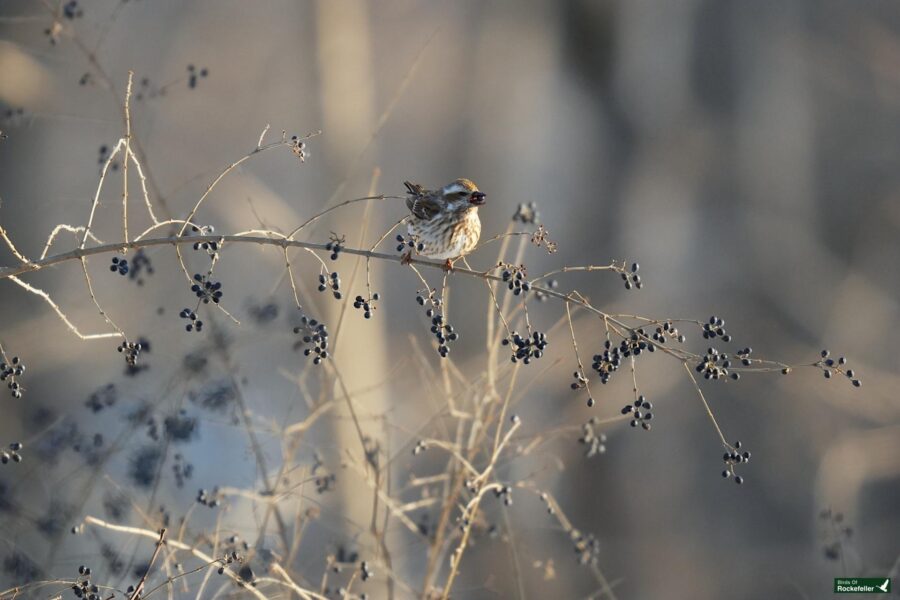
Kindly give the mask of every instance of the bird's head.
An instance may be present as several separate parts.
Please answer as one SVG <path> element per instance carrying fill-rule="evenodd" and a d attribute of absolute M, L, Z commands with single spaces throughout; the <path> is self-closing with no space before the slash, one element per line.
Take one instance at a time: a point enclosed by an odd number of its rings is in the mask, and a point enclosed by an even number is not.
<path fill-rule="evenodd" d="M 470 180 L 462 178 L 455 180 L 442 188 L 441 193 L 446 204 L 451 210 L 458 211 L 463 211 L 472 208 L 477 208 L 485 203 L 486 195 Z"/>

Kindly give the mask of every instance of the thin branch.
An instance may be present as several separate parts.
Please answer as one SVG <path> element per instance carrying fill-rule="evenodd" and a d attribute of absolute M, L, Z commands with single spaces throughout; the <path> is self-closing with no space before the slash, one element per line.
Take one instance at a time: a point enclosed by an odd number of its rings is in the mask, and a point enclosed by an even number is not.
<path fill-rule="evenodd" d="M 154 564 L 165 542 L 166 529 L 162 528 L 159 532 L 159 538 L 156 543 L 154 551 L 146 568 L 138 583 L 129 597 L 129 600 L 135 600 L 140 597 L 146 583 L 147 579 Z"/>
<path fill-rule="evenodd" d="M 83 333 L 73 324 L 62 310 L 52 299 L 48 293 L 23 281 L 14 275 L 6 277 L 29 292 L 42 298 L 54 311 L 72 333 L 82 340 L 117 338 L 123 337 L 120 331 L 106 333 L 88 334 Z"/>
<path fill-rule="evenodd" d="M 705 408 L 708 415 L 718 434 L 723 445 L 730 450 L 735 450 L 727 441 L 699 385 L 687 362 L 683 362 L 683 366 L 694 386 Z"/>
<path fill-rule="evenodd" d="M 159 533 L 146 529 L 135 527 L 114 524 L 92 516 L 85 516 L 83 523 L 87 525 L 91 525 L 103 528 L 112 531 L 145 537 L 152 539 L 158 539 Z M 203 552 L 195 547 L 176 540 L 169 540 L 167 543 L 170 547 L 188 552 L 197 558 L 207 563 L 211 566 L 224 563 L 222 559 L 217 560 Z M 251 585 L 244 588 L 260 600 L 268 600 L 267 596 Z M 222 572 L 239 584 L 242 581 L 239 576 L 227 568 Z"/>
<path fill-rule="evenodd" d="M 124 155 L 122 173 L 123 177 L 122 206 L 123 236 L 125 242 L 129 241 L 128 240 L 128 175 L 129 157 L 131 153 L 130 143 L 131 139 L 131 124 L 130 101 L 132 93 L 132 89 L 134 72 L 129 69 L 124 106 L 124 112 L 126 129 Z"/>

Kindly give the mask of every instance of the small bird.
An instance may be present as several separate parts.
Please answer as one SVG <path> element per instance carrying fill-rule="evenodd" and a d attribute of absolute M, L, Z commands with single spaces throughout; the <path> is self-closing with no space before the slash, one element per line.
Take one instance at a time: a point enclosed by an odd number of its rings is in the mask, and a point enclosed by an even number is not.
<path fill-rule="evenodd" d="M 404 182 L 408 192 L 406 203 L 411 213 L 408 225 L 408 234 L 418 241 L 418 252 L 427 257 L 446 260 L 445 269 L 451 270 L 453 260 L 464 256 L 473 250 L 477 244 L 481 233 L 481 225 L 477 208 L 485 203 L 486 195 L 471 181 L 461 177 L 437 190 L 427 190 L 422 186 L 408 181 Z M 411 252 L 403 257 L 404 264 L 408 264 L 411 258 Z"/>

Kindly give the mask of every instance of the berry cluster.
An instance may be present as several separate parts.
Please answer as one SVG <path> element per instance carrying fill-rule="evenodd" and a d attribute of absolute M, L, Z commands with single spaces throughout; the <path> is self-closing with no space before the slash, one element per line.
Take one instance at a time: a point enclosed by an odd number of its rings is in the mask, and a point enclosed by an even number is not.
<path fill-rule="evenodd" d="M 239 541 L 243 551 L 249 551 L 249 544 L 245 541 L 239 540 L 238 536 L 234 535 L 228 538 L 227 543 L 231 548 L 226 552 L 221 560 L 224 564 L 221 565 L 217 571 L 220 575 L 224 574 L 227 565 L 236 563 L 241 565 L 238 575 L 242 580 L 249 583 L 254 579 L 254 575 L 249 566 L 243 564 L 244 558 L 242 554 L 237 551 Z"/>
<path fill-rule="evenodd" d="M 549 237 L 549 231 L 542 224 L 538 226 L 537 230 L 532 233 L 531 239 L 531 243 L 539 247 L 544 247 L 550 255 L 558 251 L 558 243 Z"/>
<path fill-rule="evenodd" d="M 743 366 L 750 366 L 752 363 L 752 359 L 750 357 L 753 351 L 751 347 L 747 347 L 742 349 L 735 352 L 736 358 L 740 359 Z"/>
<path fill-rule="evenodd" d="M 248 309 L 251 316 L 258 325 L 264 325 L 273 321 L 278 317 L 280 310 L 279 305 L 274 302 L 259 303 L 251 302 Z"/>
<path fill-rule="evenodd" d="M 593 356 L 592 368 L 599 374 L 601 383 L 606 384 L 613 373 L 621 367 L 622 359 L 633 356 L 637 357 L 644 351 L 655 352 L 655 345 L 647 340 L 646 332 L 642 328 L 632 331 L 630 336 L 620 342 L 618 346 L 613 346 L 610 340 L 604 341 L 604 352 Z"/>
<path fill-rule="evenodd" d="M 151 86 L 151 82 L 149 78 L 145 77 L 140 81 L 138 90 L 135 93 L 134 97 L 136 101 L 141 101 L 146 97 L 152 98 L 158 95 L 165 95 L 166 89 L 167 88 L 163 87 L 154 90 Z"/>
<path fill-rule="evenodd" d="M 582 435 L 577 442 L 586 446 L 585 457 L 591 458 L 599 454 L 604 454 L 606 451 L 606 444 L 607 438 L 605 434 L 601 433 L 597 434 L 594 430 L 594 427 L 597 423 L 597 420 L 594 416 L 582 425 Z"/>
<path fill-rule="evenodd" d="M 17 399 L 21 398 L 24 389 L 16 379 L 23 375 L 26 369 L 25 365 L 18 356 L 14 356 L 8 364 L 5 362 L 0 363 L 0 381 L 7 381 L 7 387 L 10 389 L 12 397 Z"/>
<path fill-rule="evenodd" d="M 571 389 L 576 391 L 582 389 L 583 389 L 587 386 L 588 380 L 581 371 L 574 371 L 573 374 L 574 381 L 571 384 Z"/>
<path fill-rule="evenodd" d="M 302 344 L 313 344 L 313 346 L 305 348 L 303 352 L 305 356 L 309 356 L 314 355 L 313 362 L 316 366 L 329 356 L 327 348 L 328 346 L 328 334 L 327 329 L 324 323 L 319 323 L 316 319 L 311 319 L 304 315 L 301 319 L 301 325 L 294 327 L 293 332 L 297 334 L 303 333 Z"/>
<path fill-rule="evenodd" d="M 22 443 L 18 442 L 9 443 L 9 451 L 4 450 L 0 452 L 0 463 L 7 464 L 11 461 L 18 463 L 22 461 L 22 457 L 20 453 L 23 447 Z"/>
<path fill-rule="evenodd" d="M 109 269 L 112 272 L 117 272 L 121 275 L 124 276 L 129 273 L 129 266 L 127 260 L 123 257 L 112 257 L 111 262 Z"/>
<path fill-rule="evenodd" d="M 842 356 L 837 359 L 831 358 L 829 350 L 825 349 L 821 353 L 821 360 L 817 361 L 814 365 L 822 369 L 824 377 L 829 379 L 835 374 L 842 374 L 851 380 L 852 385 L 856 387 L 861 387 L 861 380 L 857 378 L 854 370 L 846 367 L 847 362 L 846 358 Z"/>
<path fill-rule="evenodd" d="M 850 540 L 854 532 L 852 527 L 844 525 L 844 514 L 840 512 L 834 512 L 829 508 L 821 511 L 818 518 L 826 525 L 825 534 L 825 543 L 823 548 L 823 552 L 826 559 L 835 561 L 841 559 L 843 552 L 843 543 Z"/>
<path fill-rule="evenodd" d="M 652 337 L 652 340 L 660 344 L 665 344 L 670 339 L 674 339 L 681 343 L 685 342 L 686 338 L 671 321 L 667 321 L 657 328 Z"/>
<path fill-rule="evenodd" d="M 525 279 L 524 268 L 518 268 L 514 273 L 508 269 L 504 270 L 501 275 L 502 280 L 507 283 L 508 289 L 518 296 L 523 293 L 527 293 L 531 288 L 531 284 Z"/>
<path fill-rule="evenodd" d="M 290 147 L 293 154 L 298 158 L 301 163 L 304 162 L 308 155 L 306 151 L 306 146 L 305 142 L 301 141 L 298 136 L 294 135 L 291 138 L 291 143 Z"/>
<path fill-rule="evenodd" d="M 515 222 L 519 222 L 526 225 L 533 225 L 539 223 L 540 215 L 535 202 L 531 202 L 527 203 L 521 203 L 519 204 L 515 213 L 511 219 Z"/>
<path fill-rule="evenodd" d="M 328 243 L 326 244 L 325 249 L 331 253 L 330 258 L 333 261 L 337 260 L 346 240 L 346 236 L 338 236 L 336 233 L 332 232 Z"/>
<path fill-rule="evenodd" d="M 433 292 L 428 294 L 428 299 L 420 293 L 416 297 L 416 302 L 421 306 L 425 306 L 426 302 L 432 304 L 425 311 L 426 316 L 431 319 L 431 323 L 430 332 L 434 334 L 438 344 L 438 352 L 442 358 L 446 358 L 450 352 L 449 342 L 456 342 L 459 338 L 459 334 L 455 330 L 453 326 L 444 322 L 444 318 L 442 314 L 434 310 L 442 306 L 442 301 L 434 296 Z"/>
<path fill-rule="evenodd" d="M 62 33 L 63 33 L 63 28 L 62 24 L 58 20 L 54 19 L 50 26 L 44 29 L 44 34 L 47 38 L 50 44 L 55 46 L 58 43 Z"/>
<path fill-rule="evenodd" d="M 535 289 L 534 296 L 538 301 L 543 303 L 547 301 L 550 295 L 539 289 Z M 559 287 L 559 283 L 557 279 L 552 279 L 547 282 L 547 288 L 554 290 Z"/>
<path fill-rule="evenodd" d="M 150 406 L 144 406 L 130 416 L 132 421 L 141 421 L 146 418 L 145 424 L 147 428 L 146 434 L 152 441 L 159 441 L 160 439 L 159 427 L 156 419 L 152 415 L 148 417 L 147 414 L 150 410 Z"/>
<path fill-rule="evenodd" d="M 549 494 L 545 492 L 541 492 L 539 497 L 544 503 L 547 509 L 547 513 L 553 516 L 556 512 L 554 505 Z"/>
<path fill-rule="evenodd" d="M 380 300 L 380 293 L 374 292 L 369 300 L 367 300 L 360 295 L 355 298 L 353 305 L 354 309 L 362 309 L 364 318 L 369 319 L 371 318 L 373 310 L 377 308 L 373 303 Z"/>
<path fill-rule="evenodd" d="M 98 164 L 100 165 L 101 174 L 102 172 L 102 168 L 109 158 L 110 154 L 110 148 L 106 145 L 101 145 L 99 148 Z M 118 170 L 120 165 L 118 160 L 111 163 L 110 168 L 113 172 L 114 171 Z"/>
<path fill-rule="evenodd" d="M 238 571 L 238 576 L 240 579 L 237 586 L 241 587 L 246 584 L 256 587 L 257 584 L 256 579 L 256 575 L 249 564 L 242 564 Z"/>
<path fill-rule="evenodd" d="M 63 16 L 68 19 L 72 20 L 83 17 L 83 11 L 79 5 L 77 0 L 70 0 L 62 6 Z"/>
<path fill-rule="evenodd" d="M 613 348 L 610 341 L 606 340 L 603 354 L 598 354 L 593 356 L 592 368 L 597 372 L 600 377 L 601 383 L 607 384 L 613 372 L 618 370 L 621 365 L 622 356 L 618 346 Z"/>
<path fill-rule="evenodd" d="M 450 349 L 448 343 L 458 340 L 459 334 L 455 331 L 453 326 L 448 323 L 444 323 L 443 314 L 434 314 L 430 308 L 427 312 L 433 313 L 432 320 L 432 324 L 430 330 L 435 336 L 438 343 L 438 352 L 442 358 L 446 358 Z"/>
<path fill-rule="evenodd" d="M 164 420 L 166 437 L 176 443 L 181 443 L 188 442 L 197 435 L 198 431 L 199 423 L 197 418 L 189 415 L 185 409 L 180 409 L 176 413 L 166 416 Z M 182 461 L 183 457 L 179 454 L 175 454 L 175 458 L 176 462 Z"/>
<path fill-rule="evenodd" d="M 333 490 L 336 483 L 336 475 L 333 473 L 323 473 L 316 476 L 314 482 L 316 487 L 317 493 L 321 494 Z"/>
<path fill-rule="evenodd" d="M 196 273 L 192 278 L 198 283 L 192 284 L 191 291 L 205 304 L 211 302 L 218 304 L 223 294 L 221 290 L 221 282 L 215 282 L 209 279 L 209 275 L 203 275 Z"/>
<path fill-rule="evenodd" d="M 216 241 L 206 241 L 202 242 L 195 242 L 192 247 L 195 251 L 204 250 L 211 256 L 215 256 L 219 250 L 220 244 Z M 191 231 L 201 236 L 208 236 L 213 234 L 215 230 L 214 226 L 210 225 L 200 226 L 192 225 Z"/>
<path fill-rule="evenodd" d="M 538 331 L 533 331 L 531 335 L 523 337 L 516 332 L 512 332 L 511 338 L 504 339 L 501 343 L 504 345 L 511 345 L 513 352 L 511 359 L 514 363 L 520 360 L 525 364 L 530 364 L 532 358 L 537 359 L 541 358 L 549 342 L 545 333 Z"/>
<path fill-rule="evenodd" d="M 215 508 L 220 506 L 221 502 L 218 496 L 218 492 L 217 488 L 211 492 L 201 488 L 198 492 L 196 501 L 200 504 L 210 508 Z"/>
<path fill-rule="evenodd" d="M 333 297 L 338 300 L 342 299 L 342 294 L 340 290 L 340 286 L 341 282 L 339 274 L 336 272 L 332 272 L 329 279 L 324 273 L 320 273 L 319 278 L 318 292 L 324 292 L 330 286 L 332 290 Z"/>
<path fill-rule="evenodd" d="M 741 485 L 744 481 L 743 477 L 735 474 L 735 465 L 749 462 L 751 455 L 749 451 L 739 452 L 742 447 L 741 441 L 736 441 L 731 450 L 723 454 L 723 461 L 727 467 L 722 472 L 722 478 L 734 477 L 735 483 Z"/>
<path fill-rule="evenodd" d="M 575 528 L 570 531 L 570 537 L 574 545 L 575 552 L 578 556 L 579 564 L 584 565 L 597 566 L 599 561 L 600 543 L 596 536 L 590 533 L 584 534 Z"/>
<path fill-rule="evenodd" d="M 194 471 L 194 466 L 192 463 L 186 462 L 182 454 L 179 452 L 174 455 L 174 459 L 172 467 L 173 473 L 175 479 L 176 487 L 179 489 L 183 488 L 186 481 L 187 480 L 191 479 Z"/>
<path fill-rule="evenodd" d="M 149 369 L 149 365 L 145 364 L 138 365 L 136 364 L 127 364 L 124 374 L 129 377 L 133 377 L 146 370 Z M 139 337 L 137 341 L 141 347 L 141 352 L 146 353 L 150 353 L 151 349 L 150 342 L 144 337 Z"/>
<path fill-rule="evenodd" d="M 131 367 L 136 366 L 137 360 L 144 346 L 139 342 L 135 343 L 124 341 L 117 347 L 117 351 L 125 354 L 126 364 Z"/>
<path fill-rule="evenodd" d="M 129 273 L 129 278 L 134 281 L 135 281 L 138 286 L 144 285 L 144 280 L 141 275 L 144 271 L 148 275 L 154 275 L 154 269 L 151 261 L 142 248 L 137 251 L 133 257 Z"/>
<path fill-rule="evenodd" d="M 21 108 L 9 108 L 4 111 L 2 122 L 4 126 L 10 126 L 10 127 L 18 125 L 25 119 L 25 109 L 20 107 Z"/>
<path fill-rule="evenodd" d="M 648 337 L 643 327 L 633 331 L 630 336 L 622 341 L 619 346 L 620 353 L 625 357 L 634 356 L 639 356 L 645 350 L 651 353 L 655 351 L 655 346 L 652 342 L 648 341 Z"/>
<path fill-rule="evenodd" d="M 366 561 L 362 561 L 360 564 L 360 574 L 362 581 L 366 581 L 374 576 L 374 572 L 372 569 L 370 564 Z"/>
<path fill-rule="evenodd" d="M 633 288 L 638 289 L 642 289 L 642 283 L 640 275 L 638 273 L 640 267 L 639 263 L 635 262 L 630 266 L 630 271 L 626 271 L 623 266 L 620 272 L 621 277 L 624 282 L 624 285 L 627 290 L 631 290 Z"/>
<path fill-rule="evenodd" d="M 633 402 L 621 408 L 621 414 L 626 415 L 631 414 L 633 418 L 630 422 L 631 427 L 635 428 L 639 425 L 648 432 L 651 428 L 650 422 L 653 417 L 653 413 L 649 411 L 652 409 L 652 403 L 646 400 L 645 396 L 641 395 Z"/>
<path fill-rule="evenodd" d="M 424 251 L 424 243 L 418 241 L 417 237 L 412 235 L 405 237 L 399 233 L 396 237 L 398 244 L 396 248 L 397 252 L 403 252 L 407 247 L 411 249 L 410 252 L 414 251 L 417 253 Z"/>
<path fill-rule="evenodd" d="M 502 498 L 504 505 L 508 507 L 512 505 L 512 489 L 510 485 L 505 485 L 494 489 L 495 497 L 499 499 Z"/>
<path fill-rule="evenodd" d="M 729 371 L 732 365 L 730 357 L 727 353 L 720 353 L 717 349 L 710 347 L 705 355 L 702 356 L 699 363 L 695 366 L 695 370 L 703 375 L 706 380 L 710 379 L 715 380 L 724 379 L 730 376 L 734 381 L 740 378 L 739 373 Z"/>
<path fill-rule="evenodd" d="M 105 408 L 113 406 L 118 400 L 115 384 L 110 383 L 93 392 L 85 402 L 85 406 L 91 410 L 95 414 L 104 410 Z"/>
<path fill-rule="evenodd" d="M 71 587 L 76 598 L 87 600 L 101 600 L 101 598 L 99 586 L 91 583 L 91 577 L 92 571 L 90 567 L 82 565 L 78 568 L 79 577 Z"/>
<path fill-rule="evenodd" d="M 417 455 L 427 450 L 427 445 L 424 440 L 418 440 L 415 445 L 412 451 L 413 455 Z"/>
<path fill-rule="evenodd" d="M 470 519 L 466 517 L 464 518 L 458 519 L 458 520 L 460 531 L 464 533 L 470 527 L 471 523 Z"/>
<path fill-rule="evenodd" d="M 187 66 L 188 76 L 188 84 L 190 89 L 196 88 L 199 78 L 206 78 L 209 72 L 207 68 L 204 67 L 198 70 L 192 63 Z"/>
<path fill-rule="evenodd" d="M 194 331 L 201 332 L 203 327 L 203 321 L 199 319 L 195 311 L 189 308 L 184 308 L 179 314 L 180 318 L 190 321 L 185 325 L 185 330 L 189 332 Z"/>
<path fill-rule="evenodd" d="M 723 342 L 730 342 L 732 338 L 726 331 L 724 327 L 725 321 L 720 317 L 714 315 L 710 317 L 708 322 L 703 325 L 702 330 L 703 339 L 712 339 L 716 337 L 721 337 Z"/>

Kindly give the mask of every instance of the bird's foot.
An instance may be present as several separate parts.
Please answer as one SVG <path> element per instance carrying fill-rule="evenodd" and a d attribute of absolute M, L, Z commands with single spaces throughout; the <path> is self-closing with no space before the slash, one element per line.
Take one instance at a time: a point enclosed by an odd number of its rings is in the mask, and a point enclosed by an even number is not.
<path fill-rule="evenodd" d="M 408 251 L 402 254 L 400 260 L 400 264 L 403 265 L 407 265 L 411 264 L 412 258 L 412 250 L 408 250 Z"/>
<path fill-rule="evenodd" d="M 453 271 L 453 262 L 452 260 L 448 258 L 445 262 L 443 266 L 443 270 L 446 272 L 450 272 Z"/>

